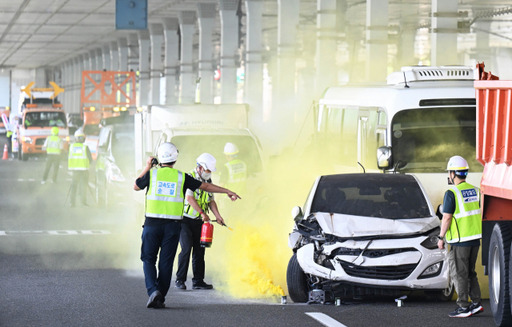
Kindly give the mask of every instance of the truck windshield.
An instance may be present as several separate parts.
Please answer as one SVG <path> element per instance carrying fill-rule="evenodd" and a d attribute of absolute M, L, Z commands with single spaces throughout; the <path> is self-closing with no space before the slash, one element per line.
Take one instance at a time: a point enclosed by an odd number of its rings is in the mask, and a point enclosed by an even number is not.
<path fill-rule="evenodd" d="M 207 152 L 213 155 L 217 161 L 216 166 L 220 169 L 227 161 L 223 151 L 225 144 L 228 142 L 235 143 L 239 150 L 238 158 L 246 163 L 249 175 L 261 172 L 262 168 L 262 161 L 256 144 L 253 138 L 248 136 L 234 135 L 184 135 L 182 136 L 175 136 L 170 140 L 179 148 L 179 159 L 176 164 L 176 168 L 186 172 L 192 169 L 196 166 L 196 159 L 202 152 Z"/>
<path fill-rule="evenodd" d="M 401 162 L 405 167 L 401 170 L 416 172 L 445 172 L 446 164 L 452 155 L 461 155 L 468 161 L 471 171 L 482 171 L 482 166 L 475 160 L 476 138 L 476 108 L 467 107 L 451 108 L 426 108 L 405 110 L 397 113 L 392 120 L 392 139 L 393 155 L 395 163 Z"/>
<path fill-rule="evenodd" d="M 30 112 L 26 113 L 25 118 L 25 122 L 24 120 L 25 127 L 51 127 L 55 126 L 60 127 L 66 127 L 66 117 L 64 112 L 46 111 L 39 111 L 35 112 Z"/>

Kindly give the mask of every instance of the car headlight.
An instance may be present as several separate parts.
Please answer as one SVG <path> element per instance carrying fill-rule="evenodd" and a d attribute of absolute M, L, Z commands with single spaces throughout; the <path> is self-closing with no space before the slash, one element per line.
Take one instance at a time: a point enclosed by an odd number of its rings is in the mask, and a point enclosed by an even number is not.
<path fill-rule="evenodd" d="M 421 244 L 424 247 L 431 250 L 436 249 L 439 247 L 437 245 L 438 241 L 437 237 L 439 234 L 441 229 L 437 228 L 431 232 L 428 236 Z"/>
<path fill-rule="evenodd" d="M 440 261 L 427 267 L 420 275 L 417 279 L 421 279 L 435 277 L 439 275 L 442 269 L 443 263 L 444 262 Z"/>
<path fill-rule="evenodd" d="M 32 142 L 32 138 L 28 137 L 24 137 L 23 140 L 25 143 L 31 144 Z"/>

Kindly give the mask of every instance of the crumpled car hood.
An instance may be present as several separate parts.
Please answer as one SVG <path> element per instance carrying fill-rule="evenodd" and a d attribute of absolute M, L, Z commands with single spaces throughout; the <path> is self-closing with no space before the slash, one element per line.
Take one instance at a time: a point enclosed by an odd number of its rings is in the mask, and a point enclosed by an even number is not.
<path fill-rule="evenodd" d="M 333 235 L 344 238 L 350 238 L 385 235 L 411 235 L 423 233 L 440 226 L 440 220 L 435 216 L 426 218 L 406 219 L 389 219 L 370 217 L 357 216 L 316 212 L 315 216 L 324 233 Z"/>

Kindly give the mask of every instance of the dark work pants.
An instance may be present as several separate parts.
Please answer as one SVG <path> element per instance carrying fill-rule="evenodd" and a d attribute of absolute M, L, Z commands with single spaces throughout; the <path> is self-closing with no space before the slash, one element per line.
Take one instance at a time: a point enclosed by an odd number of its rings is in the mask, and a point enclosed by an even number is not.
<path fill-rule="evenodd" d="M 481 301 L 481 293 L 477 276 L 475 269 L 479 248 L 479 246 L 466 247 L 464 246 L 451 246 L 448 255 L 450 272 L 458 297 L 456 302 L 459 307 L 468 307 L 472 302 L 476 303 Z"/>
<path fill-rule="evenodd" d="M 145 277 L 145 282 L 148 296 L 158 289 L 165 298 L 169 289 L 172 275 L 173 263 L 179 242 L 181 225 L 181 220 L 161 219 L 147 219 L 143 227 L 141 251 L 141 259 L 143 262 L 143 269 Z M 158 274 L 156 267 L 157 258 L 158 256 Z"/>
<path fill-rule="evenodd" d="M 205 270 L 205 262 L 204 258 L 205 254 L 205 248 L 200 245 L 201 232 L 203 221 L 200 219 L 193 219 L 184 217 L 182 221 L 182 227 L 180 237 L 180 241 L 181 251 L 178 258 L 178 267 L 176 279 L 185 282 L 187 278 L 187 274 L 188 270 L 191 253 L 192 253 L 192 260 L 193 284 L 204 280 Z"/>
<path fill-rule="evenodd" d="M 86 204 L 87 193 L 88 189 L 88 170 L 72 170 L 72 182 L 70 191 L 71 201 L 71 205 L 75 204 L 76 195 L 78 190 L 82 205 L 83 204 Z"/>
<path fill-rule="evenodd" d="M 61 156 L 58 154 L 47 154 L 46 159 L 46 163 L 42 181 L 46 181 L 49 172 L 52 168 L 53 166 L 53 174 L 52 178 L 53 182 L 56 182 L 57 177 L 58 173 Z"/>

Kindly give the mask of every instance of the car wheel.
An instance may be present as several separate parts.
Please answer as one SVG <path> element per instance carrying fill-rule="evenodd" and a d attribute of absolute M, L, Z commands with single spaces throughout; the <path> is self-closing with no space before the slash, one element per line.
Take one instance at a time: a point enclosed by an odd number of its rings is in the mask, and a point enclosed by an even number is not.
<path fill-rule="evenodd" d="M 489 245 L 488 265 L 489 295 L 489 300 L 492 313 L 497 326 L 510 326 L 512 323 L 509 288 L 509 279 L 510 243 L 511 235 L 505 227 L 497 223 L 493 229 Z"/>
<path fill-rule="evenodd" d="M 309 297 L 309 289 L 306 276 L 304 272 L 298 263 L 296 254 L 294 253 L 292 257 L 290 258 L 287 269 L 287 279 L 288 293 L 292 301 L 297 303 L 301 302 L 303 303 L 308 301 Z"/>

